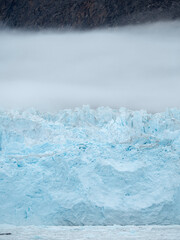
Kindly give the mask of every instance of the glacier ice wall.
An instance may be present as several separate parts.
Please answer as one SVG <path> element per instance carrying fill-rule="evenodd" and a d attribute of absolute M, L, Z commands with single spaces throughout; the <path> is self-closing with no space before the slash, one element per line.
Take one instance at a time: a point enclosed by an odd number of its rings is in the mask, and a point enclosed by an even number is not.
<path fill-rule="evenodd" d="M 102 107 L 94 110 L 86 106 L 72 110 L 62 110 L 55 113 L 45 113 L 32 109 L 21 111 L 0 111 L 0 223 L 29 225 L 27 224 L 70 225 L 100 225 L 123 224 L 180 224 L 180 110 L 172 109 L 162 113 L 149 114 L 145 111 L 132 111 L 124 108 L 114 109 Z"/>

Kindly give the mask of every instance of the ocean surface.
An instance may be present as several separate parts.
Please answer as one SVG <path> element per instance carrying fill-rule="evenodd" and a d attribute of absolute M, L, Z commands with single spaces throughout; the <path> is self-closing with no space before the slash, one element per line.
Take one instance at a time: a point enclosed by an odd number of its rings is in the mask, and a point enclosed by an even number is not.
<path fill-rule="evenodd" d="M 148 240 L 176 240 L 180 239 L 180 226 L 175 225 L 171 226 L 138 226 L 140 227 L 132 226 L 113 226 L 105 227 L 99 226 L 95 227 L 85 226 L 81 227 L 75 226 L 77 227 L 64 227 L 60 226 L 56 227 L 42 226 L 36 227 L 38 226 L 17 227 L 10 225 L 0 225 L 0 239 L 7 240 L 58 240 L 103 240 L 141 240 L 139 239 Z M 1 235 L 1 233 L 8 234 L 12 235 Z"/>

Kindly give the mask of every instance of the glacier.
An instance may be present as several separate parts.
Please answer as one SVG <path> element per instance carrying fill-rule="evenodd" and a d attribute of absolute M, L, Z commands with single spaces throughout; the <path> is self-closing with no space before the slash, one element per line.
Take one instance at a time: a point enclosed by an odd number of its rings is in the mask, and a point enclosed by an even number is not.
<path fill-rule="evenodd" d="M 144 110 L 134 111 L 125 108 L 113 109 L 106 107 L 100 107 L 92 110 L 88 105 L 80 108 L 62 110 L 54 112 L 43 112 L 32 108 L 23 110 L 0 110 L 0 224 L 31 225 L 119 225 L 136 225 L 157 224 L 161 225 L 172 224 L 180 224 L 180 109 L 170 109 L 160 113 L 148 113 Z"/>

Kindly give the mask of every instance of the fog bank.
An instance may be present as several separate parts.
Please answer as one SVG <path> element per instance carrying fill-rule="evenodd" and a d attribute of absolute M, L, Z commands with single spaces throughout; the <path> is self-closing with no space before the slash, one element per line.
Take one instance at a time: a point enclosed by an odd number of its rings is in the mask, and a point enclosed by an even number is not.
<path fill-rule="evenodd" d="M 11 30 L 0 30 L 0 108 L 5 107 L 15 108 L 30 107 L 53 109 L 71 108 L 88 104 L 92 107 L 105 106 L 109 106 L 114 108 L 125 107 L 133 109 L 145 109 L 149 111 L 162 111 L 170 107 L 180 107 L 180 22 L 166 22 L 147 25 L 83 32 L 60 32 L 56 31 L 30 32 L 22 32 Z"/>

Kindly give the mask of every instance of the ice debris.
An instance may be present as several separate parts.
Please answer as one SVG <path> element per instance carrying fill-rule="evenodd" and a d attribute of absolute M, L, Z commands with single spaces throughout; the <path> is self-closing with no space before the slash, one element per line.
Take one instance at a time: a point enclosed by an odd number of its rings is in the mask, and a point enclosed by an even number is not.
<path fill-rule="evenodd" d="M 40 112 L 31 108 L 25 111 L 0 111 L 0 223 L 6 224 L 27 225 L 31 224 L 38 225 L 42 224 L 49 225 L 75 225 L 152 224 L 180 224 L 180 110 L 172 109 L 162 113 L 150 114 L 145 111 L 132 111 L 124 108 L 114 109 L 102 107 L 95 110 L 86 106 L 72 110 L 62 110 L 55 113 Z"/>

